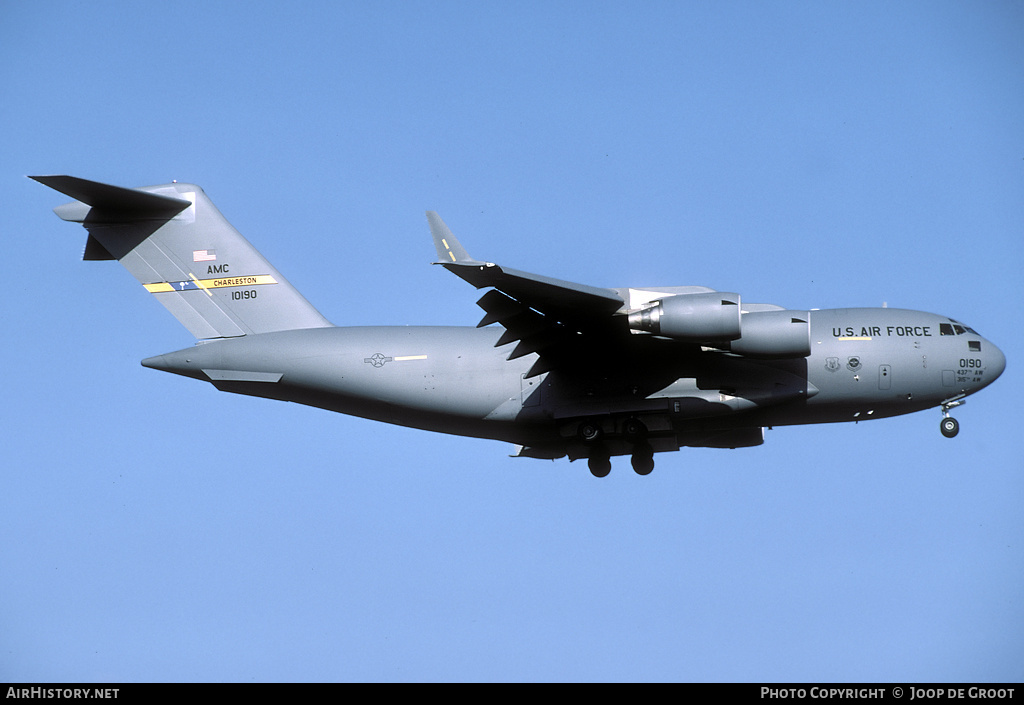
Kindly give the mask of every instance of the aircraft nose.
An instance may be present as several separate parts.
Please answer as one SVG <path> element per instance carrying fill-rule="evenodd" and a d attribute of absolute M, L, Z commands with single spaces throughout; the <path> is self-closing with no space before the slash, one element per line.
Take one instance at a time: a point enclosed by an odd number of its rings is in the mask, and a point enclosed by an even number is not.
<path fill-rule="evenodd" d="M 991 373 L 988 379 L 988 383 L 994 382 L 1005 370 L 1006 360 L 1004 353 L 996 346 L 989 343 L 991 351 L 987 365 Z"/>

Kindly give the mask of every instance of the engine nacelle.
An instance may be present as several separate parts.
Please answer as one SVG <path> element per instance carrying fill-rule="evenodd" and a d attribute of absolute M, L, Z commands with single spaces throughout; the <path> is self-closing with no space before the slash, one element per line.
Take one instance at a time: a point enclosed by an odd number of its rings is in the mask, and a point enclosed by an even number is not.
<path fill-rule="evenodd" d="M 629 329 L 696 343 L 709 343 L 729 341 L 740 338 L 740 294 L 723 292 L 683 294 L 666 297 L 647 308 L 628 314 Z"/>
<path fill-rule="evenodd" d="M 805 357 L 810 355 L 811 349 L 808 311 L 777 310 L 743 313 L 741 319 L 741 337 L 733 340 L 727 346 L 732 352 L 750 357 L 769 358 L 786 358 Z"/>

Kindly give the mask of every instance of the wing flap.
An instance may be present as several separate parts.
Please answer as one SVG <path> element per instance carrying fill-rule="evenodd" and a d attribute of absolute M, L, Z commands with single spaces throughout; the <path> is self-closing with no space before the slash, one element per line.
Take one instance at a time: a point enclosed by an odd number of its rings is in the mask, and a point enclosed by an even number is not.
<path fill-rule="evenodd" d="M 536 352 L 539 356 L 525 377 L 531 378 L 555 368 L 558 348 L 566 342 L 569 336 L 577 337 L 559 322 L 519 302 L 496 290 L 490 290 L 477 302 L 486 312 L 479 325 L 500 324 L 505 330 L 495 343 L 495 348 L 513 343 L 517 343 L 506 359 L 511 360 Z"/>

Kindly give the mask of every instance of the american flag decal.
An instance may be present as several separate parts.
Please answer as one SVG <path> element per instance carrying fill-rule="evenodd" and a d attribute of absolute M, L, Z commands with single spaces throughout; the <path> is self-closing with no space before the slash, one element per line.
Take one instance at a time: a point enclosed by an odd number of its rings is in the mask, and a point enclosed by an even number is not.
<path fill-rule="evenodd" d="M 198 262 L 215 261 L 216 257 L 215 250 L 197 250 L 193 252 L 193 261 Z"/>

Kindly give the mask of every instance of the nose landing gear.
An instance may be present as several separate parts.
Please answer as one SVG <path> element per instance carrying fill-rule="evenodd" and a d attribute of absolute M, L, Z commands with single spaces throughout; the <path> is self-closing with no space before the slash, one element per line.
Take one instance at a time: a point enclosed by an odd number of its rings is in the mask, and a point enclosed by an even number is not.
<path fill-rule="evenodd" d="M 952 398 L 942 403 L 941 406 L 943 417 L 940 424 L 940 430 L 943 436 L 947 438 L 953 438 L 959 433 L 959 424 L 957 420 L 948 415 L 950 409 L 965 403 L 962 395 L 958 398 Z"/>
<path fill-rule="evenodd" d="M 944 417 L 941 422 L 940 429 L 942 435 L 948 438 L 953 438 L 959 433 L 959 424 L 957 420 L 951 417 Z"/>

